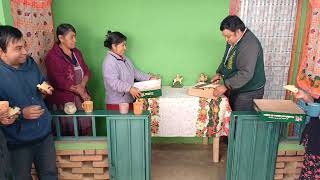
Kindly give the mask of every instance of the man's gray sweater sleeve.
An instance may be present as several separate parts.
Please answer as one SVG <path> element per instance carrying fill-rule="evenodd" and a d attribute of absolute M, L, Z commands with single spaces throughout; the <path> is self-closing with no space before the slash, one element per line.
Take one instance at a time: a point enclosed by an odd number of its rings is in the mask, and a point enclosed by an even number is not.
<path fill-rule="evenodd" d="M 236 74 L 230 78 L 225 80 L 225 84 L 228 89 L 238 89 L 242 87 L 250 81 L 253 77 L 255 72 L 255 68 L 257 61 L 259 53 L 259 49 L 260 49 L 257 43 L 251 40 L 246 43 L 244 43 L 240 46 L 238 50 L 239 52 L 237 56 L 236 62 L 236 66 L 238 70 Z"/>

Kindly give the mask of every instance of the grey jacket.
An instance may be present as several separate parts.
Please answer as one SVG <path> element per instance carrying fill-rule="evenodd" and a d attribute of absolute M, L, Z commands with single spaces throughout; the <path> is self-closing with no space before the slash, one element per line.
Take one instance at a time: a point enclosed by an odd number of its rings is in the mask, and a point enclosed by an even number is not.
<path fill-rule="evenodd" d="M 228 50 L 231 49 L 229 44 L 227 45 L 224 58 L 217 71 L 217 73 L 224 75 L 224 83 L 228 89 L 237 90 L 240 92 L 245 92 L 254 91 L 263 88 L 266 80 L 265 75 L 263 55 L 263 50 L 260 42 L 256 36 L 248 29 L 243 36 L 234 47 L 235 51 L 235 58 L 233 64 L 232 70 L 228 70 L 225 64 L 228 54 Z"/>
<path fill-rule="evenodd" d="M 122 58 L 113 52 L 109 51 L 106 56 L 104 60 L 103 67 L 103 74 L 105 89 L 105 94 L 106 98 L 105 100 L 106 104 L 133 103 L 134 99 L 129 92 L 135 81 L 145 81 L 150 79 L 150 75 L 141 72 L 135 68 L 130 59 L 126 57 Z"/>

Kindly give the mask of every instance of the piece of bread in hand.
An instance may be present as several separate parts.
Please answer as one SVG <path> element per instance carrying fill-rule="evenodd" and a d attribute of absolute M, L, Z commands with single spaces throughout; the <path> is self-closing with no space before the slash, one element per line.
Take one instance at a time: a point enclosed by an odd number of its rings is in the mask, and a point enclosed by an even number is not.
<path fill-rule="evenodd" d="M 10 106 L 9 110 L 9 114 L 8 112 L 9 116 L 10 117 L 11 117 L 15 115 L 20 112 L 20 108 L 19 107 L 15 107 L 11 108 Z"/>
<path fill-rule="evenodd" d="M 49 93 L 49 91 L 50 85 L 46 82 L 44 82 L 40 85 L 39 83 L 37 86 L 39 89 Z"/>
<path fill-rule="evenodd" d="M 294 93 L 298 93 L 299 91 L 300 90 L 293 85 L 287 85 L 283 87 L 285 88 L 284 89 L 288 90 L 289 91 Z"/>

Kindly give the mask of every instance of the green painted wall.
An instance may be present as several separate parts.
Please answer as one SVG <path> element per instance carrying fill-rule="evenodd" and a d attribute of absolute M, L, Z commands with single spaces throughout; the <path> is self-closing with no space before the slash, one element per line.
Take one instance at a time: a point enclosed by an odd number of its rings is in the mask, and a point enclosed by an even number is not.
<path fill-rule="evenodd" d="M 102 76 L 101 67 L 106 51 L 103 44 L 107 30 L 119 31 L 124 33 L 128 38 L 128 47 L 127 56 L 133 60 L 136 67 L 146 72 L 150 72 L 161 74 L 165 85 L 169 84 L 178 72 L 185 77 L 185 85 L 194 85 L 201 71 L 212 75 L 220 62 L 225 46 L 225 42 L 219 30 L 219 25 L 221 20 L 228 15 L 229 10 L 229 2 L 225 0 L 202 0 L 201 2 L 194 0 L 187 1 L 181 0 L 136 0 L 132 1 L 122 0 L 113 1 L 109 0 L 97 0 L 93 1 L 85 0 L 77 0 L 77 2 L 70 0 L 53 0 L 53 10 L 55 25 L 65 22 L 73 24 L 77 30 L 78 47 L 82 50 L 88 64 L 93 73 L 93 77 L 89 87 L 94 97 L 95 102 L 99 102 L 99 107 L 102 107 L 104 103 L 104 90 Z"/>
<path fill-rule="evenodd" d="M 8 25 L 12 25 L 13 23 L 13 21 L 11 13 L 10 4 L 10 0 L 0 0 L 0 23 L 3 24 Z"/>
<path fill-rule="evenodd" d="M 4 0 L 1 0 L 0 3 L 0 24 L 5 24 L 5 21 L 3 7 L 3 2 L 2 1 Z"/>

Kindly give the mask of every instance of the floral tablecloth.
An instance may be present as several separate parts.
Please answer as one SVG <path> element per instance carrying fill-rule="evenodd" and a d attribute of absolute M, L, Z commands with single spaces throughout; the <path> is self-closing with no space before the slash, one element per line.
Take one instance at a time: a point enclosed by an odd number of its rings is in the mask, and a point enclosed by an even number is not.
<path fill-rule="evenodd" d="M 163 95 L 159 98 L 150 98 L 146 104 L 145 109 L 149 110 L 151 114 L 151 131 L 153 136 L 168 137 L 213 137 L 228 136 L 229 132 L 229 126 L 231 110 L 227 97 L 222 97 L 217 100 L 195 97 L 187 95 L 187 87 L 181 88 L 173 88 L 164 86 L 162 89 Z"/>

